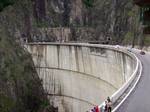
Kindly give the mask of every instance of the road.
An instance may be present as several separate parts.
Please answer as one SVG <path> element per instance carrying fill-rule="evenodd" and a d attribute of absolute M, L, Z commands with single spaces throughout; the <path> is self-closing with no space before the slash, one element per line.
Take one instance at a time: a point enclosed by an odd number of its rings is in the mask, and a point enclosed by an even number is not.
<path fill-rule="evenodd" d="M 140 55 L 138 52 L 137 57 L 141 60 L 143 67 L 142 76 L 138 84 L 134 90 L 131 94 L 122 105 L 117 111 L 118 112 L 150 112 L 150 54 L 146 53 L 145 55 Z"/>

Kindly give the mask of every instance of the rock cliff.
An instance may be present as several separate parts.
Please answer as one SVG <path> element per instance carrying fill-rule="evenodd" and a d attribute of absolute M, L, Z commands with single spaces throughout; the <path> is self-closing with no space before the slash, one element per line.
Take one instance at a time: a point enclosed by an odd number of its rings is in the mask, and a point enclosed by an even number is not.
<path fill-rule="evenodd" d="M 0 12 L 1 25 L 0 26 L 0 112 L 55 112 L 57 109 L 52 106 L 49 105 L 49 102 L 45 93 L 42 85 L 42 81 L 39 78 L 36 71 L 30 55 L 19 43 L 15 42 L 16 38 L 13 31 L 15 31 L 15 25 L 18 22 L 15 22 L 13 17 L 11 12 L 7 13 L 2 9 L 8 6 L 13 4 L 13 2 L 10 3 L 9 1 L 5 0 L 4 1 L 0 1 L 0 10 L 3 12 Z M 10 6 L 9 11 L 13 11 Z M 17 26 L 16 26 L 18 29 L 21 27 Z M 8 15 L 11 15 L 11 16 L 8 17 Z"/>
<path fill-rule="evenodd" d="M 11 34 L 17 38 L 22 37 L 22 41 L 28 38 L 28 41 L 78 41 L 82 42 L 93 41 L 106 41 L 110 43 L 121 44 L 119 43 L 126 44 L 131 44 L 134 36 L 138 39 L 134 39 L 138 42 L 141 32 L 140 33 L 139 20 L 139 11 L 138 7 L 137 7 L 132 4 L 132 0 L 123 0 L 125 1 L 119 0 L 16 0 L 15 4 L 6 8 L 1 15 L 0 20 L 0 24 L 5 24 L 8 28 Z"/>

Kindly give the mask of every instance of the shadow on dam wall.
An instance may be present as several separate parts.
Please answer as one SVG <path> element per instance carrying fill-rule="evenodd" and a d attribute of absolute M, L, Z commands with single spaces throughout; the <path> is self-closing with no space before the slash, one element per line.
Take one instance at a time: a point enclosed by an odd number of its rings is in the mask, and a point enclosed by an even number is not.
<path fill-rule="evenodd" d="M 51 104 L 57 107 L 59 112 L 85 112 L 91 108 L 95 105 L 99 105 L 105 100 L 107 96 L 111 96 L 115 92 L 127 81 L 132 74 L 135 68 L 136 64 L 135 59 L 131 56 L 123 52 L 114 49 L 114 48 L 103 46 L 83 44 L 29 44 L 26 46 L 28 50 L 32 55 L 33 60 L 40 78 L 43 80 L 43 85 L 45 90 L 48 94 L 49 99 Z"/>

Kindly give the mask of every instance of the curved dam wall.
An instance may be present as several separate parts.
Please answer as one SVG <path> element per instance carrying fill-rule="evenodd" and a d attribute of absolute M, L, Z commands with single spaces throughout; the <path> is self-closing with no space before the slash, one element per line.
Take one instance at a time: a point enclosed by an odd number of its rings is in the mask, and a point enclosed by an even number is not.
<path fill-rule="evenodd" d="M 128 53 L 120 51 L 110 47 L 106 46 L 97 45 L 79 44 L 54 44 L 29 44 L 26 46 L 28 50 L 32 55 L 34 63 L 40 78 L 43 80 L 43 85 L 45 90 L 48 94 L 51 105 L 52 104 L 58 108 L 59 112 L 85 112 L 94 106 L 99 104 L 103 102 L 108 96 L 110 96 L 120 88 L 129 78 L 132 74 L 135 69 L 136 61 L 132 55 Z"/>

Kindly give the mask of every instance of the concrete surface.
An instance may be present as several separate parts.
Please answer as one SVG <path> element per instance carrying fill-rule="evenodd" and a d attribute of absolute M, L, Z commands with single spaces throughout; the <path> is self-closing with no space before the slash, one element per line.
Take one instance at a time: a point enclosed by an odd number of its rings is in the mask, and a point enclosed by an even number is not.
<path fill-rule="evenodd" d="M 139 83 L 138 84 L 134 92 L 131 93 L 131 94 L 123 104 L 117 111 L 118 112 L 150 112 L 150 96 L 149 98 L 150 92 L 150 84 L 149 86 L 150 78 L 150 66 L 149 68 L 150 62 L 150 54 L 146 53 L 146 55 L 140 55 L 138 52 L 137 55 L 141 61 L 143 65 L 143 69 L 142 76 Z"/>
<path fill-rule="evenodd" d="M 45 89 L 49 95 L 50 103 L 59 108 L 59 112 L 84 112 L 92 107 L 101 103 L 105 100 L 107 96 L 110 96 L 122 86 L 129 78 L 133 72 L 135 68 L 136 64 L 135 59 L 128 55 L 122 52 L 107 48 L 103 47 L 95 46 L 70 45 L 48 44 L 31 44 L 27 46 L 29 52 L 33 55 L 33 60 L 37 69 L 39 76 L 43 81 L 44 90 Z"/>

